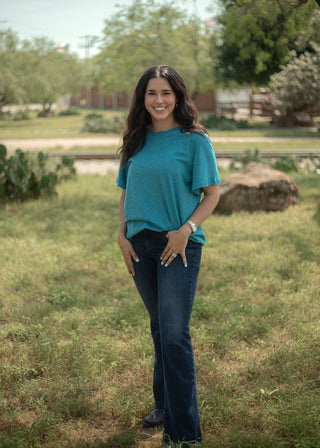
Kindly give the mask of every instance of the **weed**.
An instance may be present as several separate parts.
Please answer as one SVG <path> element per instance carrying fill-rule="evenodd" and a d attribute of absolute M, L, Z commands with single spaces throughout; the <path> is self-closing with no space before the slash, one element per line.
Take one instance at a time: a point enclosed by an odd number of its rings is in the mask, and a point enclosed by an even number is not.
<path fill-rule="evenodd" d="M 114 116 L 110 119 L 105 119 L 103 115 L 95 113 L 90 114 L 86 115 L 84 125 L 82 129 L 83 132 L 98 133 L 115 133 L 120 134 L 124 131 L 125 127 L 125 117 Z"/>

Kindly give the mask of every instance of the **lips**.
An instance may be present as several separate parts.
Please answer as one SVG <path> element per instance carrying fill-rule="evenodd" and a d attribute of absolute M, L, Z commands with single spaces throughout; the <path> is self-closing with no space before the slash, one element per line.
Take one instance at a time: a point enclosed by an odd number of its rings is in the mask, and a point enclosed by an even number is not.
<path fill-rule="evenodd" d="M 154 110 L 157 111 L 163 111 L 167 108 L 165 107 L 160 107 L 156 108 L 155 106 Z"/>

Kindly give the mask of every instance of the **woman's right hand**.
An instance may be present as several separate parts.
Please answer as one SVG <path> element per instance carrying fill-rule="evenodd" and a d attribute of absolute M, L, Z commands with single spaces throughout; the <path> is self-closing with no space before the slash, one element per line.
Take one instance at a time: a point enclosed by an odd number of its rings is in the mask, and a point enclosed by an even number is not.
<path fill-rule="evenodd" d="M 139 259 L 131 243 L 125 236 L 125 235 L 120 233 L 119 235 L 118 233 L 118 243 L 120 247 L 122 254 L 124 260 L 128 271 L 130 275 L 131 273 L 134 277 L 135 273 L 133 261 L 139 262 Z"/>

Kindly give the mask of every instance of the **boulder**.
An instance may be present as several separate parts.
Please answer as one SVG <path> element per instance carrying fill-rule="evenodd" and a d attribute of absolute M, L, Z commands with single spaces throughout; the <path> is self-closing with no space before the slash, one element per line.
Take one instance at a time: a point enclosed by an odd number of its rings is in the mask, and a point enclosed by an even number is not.
<path fill-rule="evenodd" d="M 261 163 L 251 162 L 245 169 L 239 172 L 230 174 L 226 178 L 222 180 L 220 187 L 220 200 L 215 211 L 221 213 L 233 211 L 249 211 L 251 212 L 260 210 L 267 211 L 280 211 L 284 210 L 292 204 L 296 204 L 298 195 L 298 189 L 294 181 L 288 175 L 269 166 Z"/>

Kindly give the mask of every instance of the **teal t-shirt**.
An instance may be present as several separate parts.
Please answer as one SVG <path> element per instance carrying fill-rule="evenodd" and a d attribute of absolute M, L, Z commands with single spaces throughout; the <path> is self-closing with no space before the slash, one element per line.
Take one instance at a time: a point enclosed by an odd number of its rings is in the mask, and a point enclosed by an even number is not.
<path fill-rule="evenodd" d="M 142 149 L 129 159 L 124 168 L 120 167 L 117 179 L 117 185 L 126 191 L 124 207 L 127 227 L 127 238 L 131 239 L 134 235 L 145 229 L 157 231 L 169 231 L 179 229 L 190 217 L 200 202 L 202 188 L 220 182 L 215 155 L 209 138 L 203 134 L 195 132 L 187 133 L 181 132 L 180 126 L 166 131 L 154 133 L 148 131 L 145 143 Z M 200 225 L 197 232 L 190 235 L 190 239 L 205 245 L 205 236 Z"/>

